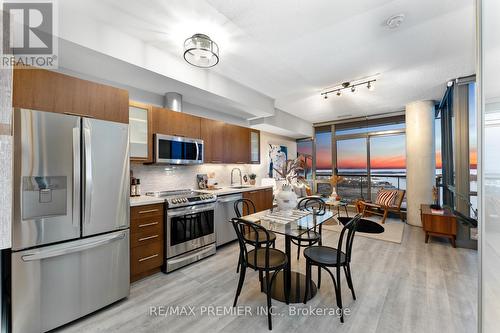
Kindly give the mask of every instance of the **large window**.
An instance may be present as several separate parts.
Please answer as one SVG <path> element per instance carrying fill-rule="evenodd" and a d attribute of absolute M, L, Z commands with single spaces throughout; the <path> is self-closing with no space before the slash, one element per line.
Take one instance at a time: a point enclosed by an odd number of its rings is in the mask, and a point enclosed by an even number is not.
<path fill-rule="evenodd" d="M 337 193 L 346 201 L 353 202 L 358 199 L 373 200 L 380 188 L 406 189 L 405 130 L 404 116 L 396 116 L 391 118 L 367 120 L 356 122 L 335 124 L 316 128 L 315 139 L 316 146 L 315 157 L 315 183 L 325 182 L 335 173 L 344 179 L 337 186 Z"/>
<path fill-rule="evenodd" d="M 406 189 L 406 151 L 405 134 L 396 134 L 398 135 L 376 136 L 370 137 L 370 168 L 371 190 L 371 198 L 374 202 L 377 192 L 382 188 L 389 188 Z"/>
<path fill-rule="evenodd" d="M 367 138 L 354 138 L 352 139 L 336 140 L 336 144 L 337 152 L 336 156 L 337 164 L 337 174 L 342 176 L 343 181 L 338 184 L 337 189 L 337 193 L 343 198 L 353 200 L 360 197 L 367 197 L 368 192 L 367 161 Z"/>
<path fill-rule="evenodd" d="M 316 179 L 328 179 L 332 174 L 332 133 L 329 127 L 327 128 L 323 128 L 316 131 L 316 170 Z"/>
<path fill-rule="evenodd" d="M 302 139 L 297 141 L 297 157 L 301 158 L 305 166 L 303 175 L 306 180 L 312 180 L 313 176 L 312 172 L 313 164 L 313 147 L 314 141 L 311 139 Z"/>

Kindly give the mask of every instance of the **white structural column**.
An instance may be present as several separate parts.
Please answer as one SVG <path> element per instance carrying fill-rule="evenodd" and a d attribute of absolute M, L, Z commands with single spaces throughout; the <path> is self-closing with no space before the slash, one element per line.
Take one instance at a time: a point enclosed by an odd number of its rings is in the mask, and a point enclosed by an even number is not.
<path fill-rule="evenodd" d="M 406 153 L 407 175 L 407 222 L 412 225 L 421 226 L 420 209 L 420 204 L 432 203 L 432 189 L 435 184 L 435 103 L 432 101 L 416 101 L 406 105 Z"/>

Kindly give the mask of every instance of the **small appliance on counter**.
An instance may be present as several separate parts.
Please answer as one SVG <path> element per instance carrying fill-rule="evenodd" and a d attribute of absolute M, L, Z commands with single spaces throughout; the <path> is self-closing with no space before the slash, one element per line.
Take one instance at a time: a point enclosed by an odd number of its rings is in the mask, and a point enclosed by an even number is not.
<path fill-rule="evenodd" d="M 219 184 L 215 178 L 215 173 L 211 172 L 213 173 L 205 174 L 198 174 L 197 177 L 197 184 L 199 189 L 204 190 L 217 190 L 221 188 L 216 186 Z"/>

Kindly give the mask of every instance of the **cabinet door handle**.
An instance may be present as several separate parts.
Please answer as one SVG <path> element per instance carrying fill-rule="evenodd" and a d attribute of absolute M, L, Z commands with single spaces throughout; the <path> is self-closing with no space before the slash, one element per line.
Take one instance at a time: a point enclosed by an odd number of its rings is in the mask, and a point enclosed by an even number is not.
<path fill-rule="evenodd" d="M 211 163 L 222 163 L 222 161 L 220 160 L 211 160 Z"/>
<path fill-rule="evenodd" d="M 159 235 L 155 235 L 151 236 L 140 238 L 137 240 L 140 242 L 152 239 L 159 237 Z"/>
<path fill-rule="evenodd" d="M 253 194 L 258 193 L 260 192 L 258 191 L 250 191 L 249 193 Z"/>
<path fill-rule="evenodd" d="M 152 259 L 159 256 L 159 254 L 155 254 L 147 257 L 141 258 L 137 261 L 141 262 Z"/>
<path fill-rule="evenodd" d="M 235 163 L 239 164 L 246 164 L 246 162 L 245 162 L 244 162 L 239 161 Z"/>
<path fill-rule="evenodd" d="M 154 225 L 156 225 L 160 222 L 150 222 L 152 223 L 147 223 L 139 225 L 138 227 L 141 228 Z"/>
<path fill-rule="evenodd" d="M 144 214 L 149 213 L 156 212 L 159 210 L 157 209 L 151 209 L 149 210 L 139 211 L 138 214 Z"/>

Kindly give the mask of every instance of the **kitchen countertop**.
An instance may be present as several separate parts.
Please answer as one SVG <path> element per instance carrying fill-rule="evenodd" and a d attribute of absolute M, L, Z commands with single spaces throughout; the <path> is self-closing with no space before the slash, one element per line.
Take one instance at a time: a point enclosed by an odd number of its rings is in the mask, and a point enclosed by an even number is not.
<path fill-rule="evenodd" d="M 196 190 L 200 192 L 214 194 L 220 196 L 231 194 L 241 193 L 249 191 L 259 190 L 263 189 L 272 188 L 272 186 L 266 186 L 250 185 L 252 186 L 247 186 L 243 188 L 222 187 L 216 190 Z M 151 204 L 164 203 L 165 199 L 163 198 L 154 197 L 143 195 L 137 197 L 130 197 L 130 207 L 136 206 L 147 205 Z"/>
<path fill-rule="evenodd" d="M 164 203 L 165 202 L 165 198 L 161 198 L 143 195 L 142 195 L 138 197 L 130 197 L 130 207 L 136 206 L 147 205 L 151 204 Z"/>

